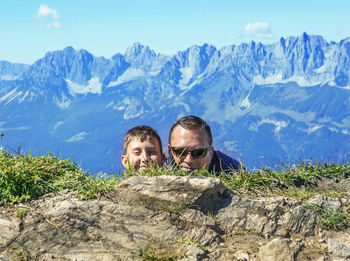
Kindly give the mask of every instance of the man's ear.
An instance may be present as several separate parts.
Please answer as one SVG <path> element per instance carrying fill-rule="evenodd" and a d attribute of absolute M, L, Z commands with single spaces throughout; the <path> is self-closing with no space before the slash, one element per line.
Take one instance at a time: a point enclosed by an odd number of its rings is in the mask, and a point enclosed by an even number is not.
<path fill-rule="evenodd" d="M 215 150 L 213 146 L 212 146 L 209 151 L 211 155 L 212 157 L 213 155 Z"/>
<path fill-rule="evenodd" d="M 127 170 L 128 166 L 128 159 L 126 155 L 122 155 L 121 158 L 121 162 L 125 169 L 126 168 Z"/>

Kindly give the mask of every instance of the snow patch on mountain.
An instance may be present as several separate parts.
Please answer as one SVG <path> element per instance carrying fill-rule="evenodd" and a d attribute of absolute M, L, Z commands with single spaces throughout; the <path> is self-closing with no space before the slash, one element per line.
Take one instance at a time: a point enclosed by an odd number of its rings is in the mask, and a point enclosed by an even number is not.
<path fill-rule="evenodd" d="M 107 104 L 106 108 L 109 108 L 114 106 L 114 101 L 111 101 L 111 102 Z"/>
<path fill-rule="evenodd" d="M 29 95 L 29 91 L 26 91 L 25 93 L 19 101 L 19 103 L 23 102 L 28 95 Z"/>
<path fill-rule="evenodd" d="M 342 133 L 346 135 L 350 135 L 350 134 L 349 130 L 345 129 L 341 131 L 343 132 Z"/>
<path fill-rule="evenodd" d="M 343 89 L 350 90 L 350 84 L 349 86 L 337 87 Z"/>
<path fill-rule="evenodd" d="M 243 100 L 240 105 L 240 107 L 247 109 L 250 108 L 251 104 L 249 100 L 249 96 L 250 95 L 246 96 Z"/>
<path fill-rule="evenodd" d="M 238 151 L 238 147 L 237 142 L 233 141 L 225 141 L 224 144 L 225 148 L 229 151 L 235 152 L 233 151 Z"/>
<path fill-rule="evenodd" d="M 6 94 L 2 97 L 0 99 L 0 103 L 5 102 L 5 104 L 7 104 L 14 100 L 17 97 L 22 95 L 22 91 L 17 92 L 17 89 L 19 88 L 16 88 Z"/>
<path fill-rule="evenodd" d="M 1 121 L 0 124 L 0 130 L 4 132 L 4 131 L 17 130 L 26 130 L 30 129 L 30 126 L 23 126 L 15 127 L 7 128 L 3 126 L 8 122 L 4 121 Z"/>
<path fill-rule="evenodd" d="M 60 99 L 57 97 L 55 97 L 55 102 L 57 106 L 63 110 L 64 109 L 70 108 L 69 107 L 72 101 L 69 99 L 63 94 L 62 95 L 61 99 Z"/>
<path fill-rule="evenodd" d="M 314 132 L 323 127 L 324 126 L 320 125 L 316 124 L 316 125 L 309 127 L 308 132 L 308 134 L 310 134 Z"/>
<path fill-rule="evenodd" d="M 102 85 L 99 78 L 97 77 L 93 77 L 95 78 L 91 78 L 88 82 L 88 85 L 84 86 L 73 82 L 68 79 L 65 79 L 66 83 L 67 81 L 69 91 L 73 96 L 76 94 L 88 94 L 86 93 L 99 94 L 99 96 L 102 92 Z"/>
<path fill-rule="evenodd" d="M 53 129 L 56 130 L 59 126 L 63 125 L 64 122 L 62 121 L 57 121 Z"/>
<path fill-rule="evenodd" d="M 123 110 L 127 107 L 123 105 L 121 106 L 119 106 L 114 103 L 114 101 L 112 101 L 105 107 L 108 108 L 113 108 L 111 109 L 121 111 Z"/>
<path fill-rule="evenodd" d="M 0 75 L 0 80 L 15 80 L 20 76 L 10 75 L 2 75 L 1 77 Z"/>
<path fill-rule="evenodd" d="M 145 111 L 140 101 L 133 97 L 128 97 L 124 99 L 121 105 L 118 107 L 124 109 L 123 119 L 127 120 L 135 118 L 145 113 Z"/>
<path fill-rule="evenodd" d="M 275 130 L 273 131 L 278 132 L 283 128 L 284 128 L 288 126 L 288 123 L 284 121 L 280 121 L 268 119 L 265 119 L 263 120 L 259 123 L 260 125 L 266 123 L 275 125 Z"/>
<path fill-rule="evenodd" d="M 271 119 L 264 119 L 254 124 L 253 124 L 249 126 L 249 130 L 258 131 L 258 129 L 261 125 L 265 124 L 265 123 L 274 125 L 275 127 L 274 132 L 277 133 L 283 128 L 286 128 L 288 125 L 289 124 L 285 121 L 279 121 Z"/>
<path fill-rule="evenodd" d="M 254 77 L 253 79 L 253 83 L 259 85 L 267 84 L 271 84 L 280 83 L 282 80 L 282 74 L 275 74 L 277 75 L 272 75 L 265 78 L 264 78 L 260 75 Z"/>
<path fill-rule="evenodd" d="M 130 67 L 132 68 L 128 68 L 122 75 L 118 77 L 117 81 L 110 82 L 107 87 L 111 87 L 119 85 L 123 83 L 131 81 L 136 79 L 142 77 L 146 76 L 146 74 L 142 69 L 138 69 L 134 68 Z"/>
<path fill-rule="evenodd" d="M 85 139 L 85 137 L 89 134 L 84 131 L 82 132 L 81 132 L 73 136 L 66 140 L 66 142 L 75 142 L 80 141 Z"/>
<path fill-rule="evenodd" d="M 327 71 L 328 71 L 329 67 L 327 64 L 324 64 L 324 65 L 314 70 L 315 73 L 320 73 L 318 74 L 323 73 Z"/>
<path fill-rule="evenodd" d="M 314 81 L 306 79 L 305 77 L 299 76 L 293 76 L 286 79 L 283 79 L 283 78 L 282 74 L 275 74 L 277 75 L 272 75 L 265 78 L 264 79 L 261 75 L 255 76 L 253 78 L 253 83 L 258 85 L 277 84 L 284 84 L 290 82 L 295 82 L 301 87 L 307 87 L 324 84 L 324 82 L 319 80 L 318 81 L 314 80 Z"/>
<path fill-rule="evenodd" d="M 169 106 L 172 107 L 184 107 L 186 112 L 190 112 L 190 106 L 187 104 L 181 101 L 175 101 Z M 166 106 L 161 107 L 163 108 Z"/>
<path fill-rule="evenodd" d="M 187 84 L 189 83 L 193 76 L 193 68 L 191 67 L 184 67 L 186 68 L 181 68 L 179 69 L 182 75 L 182 77 L 179 82 L 179 86 L 180 90 L 183 90 L 187 88 Z"/>

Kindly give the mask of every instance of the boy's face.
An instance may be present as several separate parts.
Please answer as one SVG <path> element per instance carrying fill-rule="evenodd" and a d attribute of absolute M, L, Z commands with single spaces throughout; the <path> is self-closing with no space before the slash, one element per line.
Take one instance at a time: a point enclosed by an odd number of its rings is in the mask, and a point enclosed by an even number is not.
<path fill-rule="evenodd" d="M 127 151 L 126 155 L 122 155 L 121 160 L 122 163 L 125 168 L 131 167 L 136 170 L 141 169 L 139 170 L 144 170 L 151 164 L 159 166 L 163 166 L 164 155 L 162 155 L 160 146 L 158 142 L 155 138 L 146 139 L 146 140 L 142 142 L 136 138 L 131 140 L 127 147 Z"/>

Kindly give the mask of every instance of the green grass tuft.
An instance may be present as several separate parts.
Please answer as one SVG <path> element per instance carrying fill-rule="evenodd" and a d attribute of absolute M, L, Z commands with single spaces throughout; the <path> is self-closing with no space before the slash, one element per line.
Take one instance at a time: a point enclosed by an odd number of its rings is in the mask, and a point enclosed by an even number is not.
<path fill-rule="evenodd" d="M 63 160 L 54 156 L 50 153 L 46 156 L 18 155 L 10 154 L 3 150 L 0 150 L 0 205 L 11 205 L 36 199 L 47 193 L 59 191 L 66 189 L 79 192 L 77 198 L 95 198 L 104 193 L 112 189 L 114 185 L 124 180 L 134 176 L 160 176 L 164 175 L 181 176 L 200 176 L 205 177 L 220 178 L 224 185 L 233 191 L 241 193 L 254 193 L 266 195 L 282 195 L 292 197 L 302 200 L 315 195 L 308 189 L 324 178 L 336 180 L 350 178 L 350 167 L 348 163 L 342 165 L 333 163 L 319 163 L 321 162 L 307 163 L 301 162 L 297 164 L 279 171 L 273 170 L 266 168 L 250 172 L 244 169 L 235 170 L 228 174 L 222 173 L 210 173 L 204 169 L 193 173 L 189 173 L 175 167 L 162 167 L 150 166 L 146 171 L 136 171 L 132 169 L 125 170 L 122 176 L 92 175 L 78 168 L 72 160 Z M 334 196 L 340 196 L 350 195 L 346 192 L 338 193 L 333 192 Z"/>
<path fill-rule="evenodd" d="M 312 203 L 313 204 L 307 204 L 303 205 L 303 207 L 308 209 L 312 209 L 319 217 L 318 225 L 323 229 L 330 230 L 337 230 L 346 229 L 350 227 L 350 215 L 348 207 L 347 209 L 346 207 L 338 210 L 326 209 L 321 208 L 321 207 L 316 204 Z"/>
<path fill-rule="evenodd" d="M 0 205 L 11 205 L 16 203 L 27 202 L 33 199 L 36 199 L 47 193 L 68 189 L 80 192 L 77 197 L 84 198 L 93 198 L 112 188 L 117 181 L 111 177 L 101 176 L 91 177 L 88 173 L 80 170 L 72 160 L 62 160 L 52 155 L 35 157 L 31 155 L 18 155 L 10 154 L 5 151 L 0 151 Z"/>

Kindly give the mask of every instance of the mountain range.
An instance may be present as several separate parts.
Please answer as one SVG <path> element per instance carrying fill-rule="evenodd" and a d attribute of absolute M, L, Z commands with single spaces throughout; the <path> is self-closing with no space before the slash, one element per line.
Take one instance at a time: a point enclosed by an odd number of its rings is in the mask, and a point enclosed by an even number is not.
<path fill-rule="evenodd" d="M 350 161 L 350 37 L 338 42 L 328 42 L 321 36 L 303 34 L 297 37 L 291 36 L 270 44 L 252 42 L 228 46 L 218 49 L 213 45 L 192 46 L 173 55 L 158 54 L 147 46 L 137 43 L 128 48 L 124 54 L 115 54 L 112 58 L 97 57 L 85 50 L 76 50 L 72 47 L 47 53 L 44 57 L 29 65 L 0 61 L 0 132 L 5 133 L 4 142 L 7 147 L 16 151 L 20 145 L 23 151 L 31 151 L 36 154 L 51 152 L 65 157 L 71 157 L 83 167 L 91 172 L 111 172 L 120 170 L 120 159 L 124 134 L 132 127 L 140 124 L 149 125 L 157 129 L 166 148 L 169 128 L 182 115 L 197 115 L 206 120 L 213 129 L 214 147 L 240 160 L 250 169 L 266 166 L 273 167 L 280 163 L 291 164 L 297 160 Z"/>

